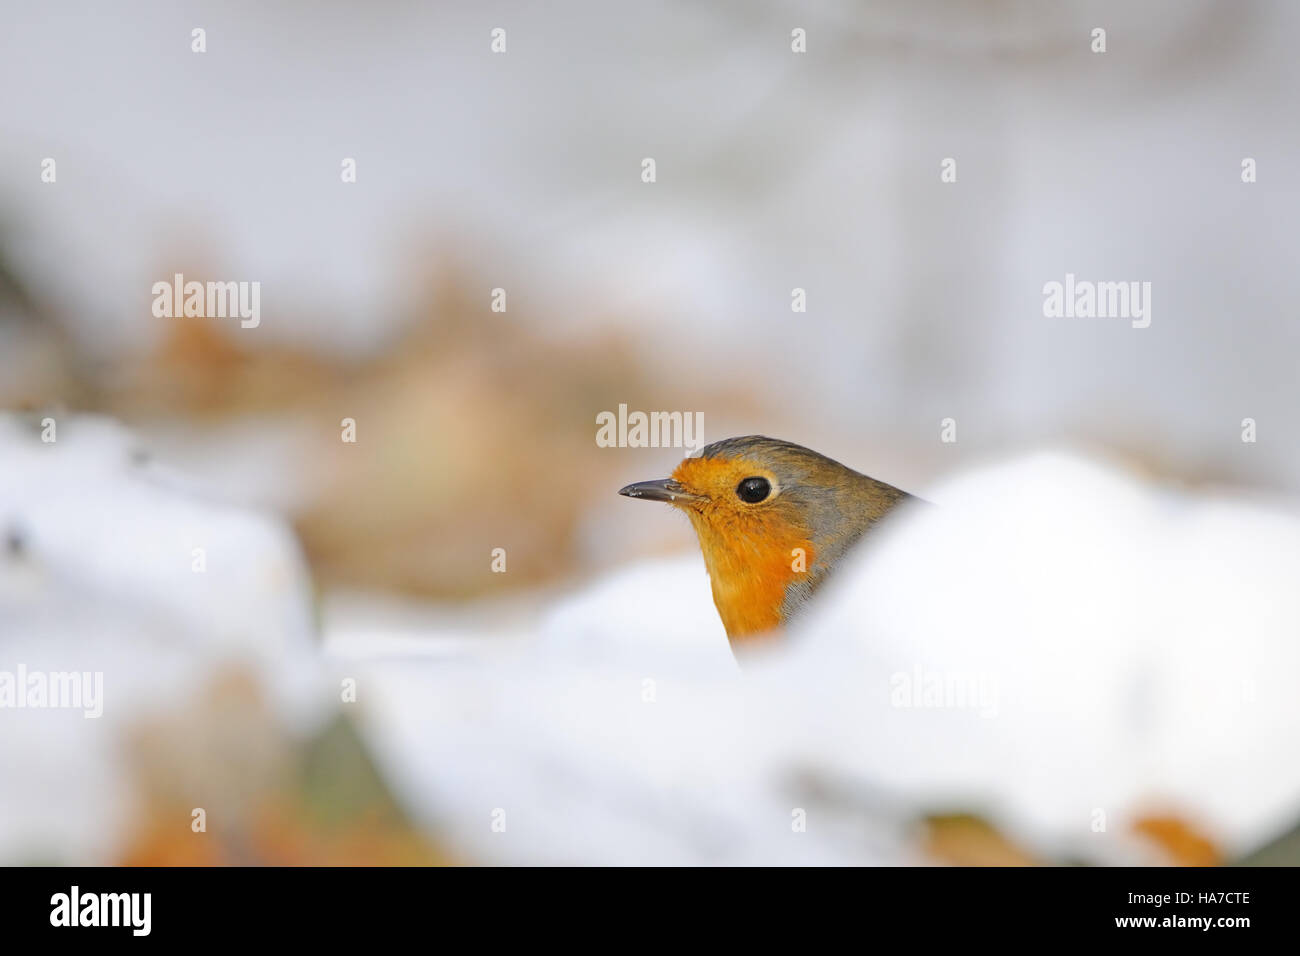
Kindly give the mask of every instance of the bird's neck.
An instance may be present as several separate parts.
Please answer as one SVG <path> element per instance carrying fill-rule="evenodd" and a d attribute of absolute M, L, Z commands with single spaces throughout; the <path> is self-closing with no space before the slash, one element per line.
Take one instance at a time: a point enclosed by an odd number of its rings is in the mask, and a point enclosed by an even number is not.
<path fill-rule="evenodd" d="M 730 530 L 692 515 L 711 582 L 714 601 L 732 646 L 778 633 L 784 621 L 784 610 L 791 585 L 807 578 L 817 558 L 811 543 L 803 533 L 796 531 L 755 535 L 739 535 Z"/>

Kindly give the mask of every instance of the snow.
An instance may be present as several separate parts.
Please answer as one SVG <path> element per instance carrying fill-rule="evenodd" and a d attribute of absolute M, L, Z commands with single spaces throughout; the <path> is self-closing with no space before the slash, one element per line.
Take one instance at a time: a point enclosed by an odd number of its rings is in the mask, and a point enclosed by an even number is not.
<path fill-rule="evenodd" d="M 0 426 L 0 533 L 7 543 L 0 560 L 0 671 L 103 672 L 103 715 L 96 719 L 68 709 L 0 709 L 0 860 L 109 863 L 129 828 L 134 798 L 121 764 L 123 739 L 142 718 L 174 712 L 222 667 L 245 665 L 258 675 L 274 708 L 289 727 L 305 731 L 319 719 L 310 583 L 294 537 L 281 521 L 211 501 L 200 487 L 147 460 L 128 431 L 108 419 L 59 415 L 52 443 L 42 441 L 39 421 L 3 415 Z M 193 548 L 206 550 L 206 572 L 194 572 Z"/>
<path fill-rule="evenodd" d="M 820 724 L 799 742 L 816 748 L 819 758 L 880 782 L 914 802 L 963 802 L 988 808 L 1001 826 L 1041 846 L 1089 853 L 1106 839 L 1090 827 L 1096 811 L 1105 812 L 1109 832 L 1138 812 L 1164 809 L 1198 825 L 1228 852 L 1241 852 L 1290 825 L 1300 810 L 1300 773 L 1288 756 L 1300 734 L 1300 707 L 1288 683 L 1300 660 L 1300 519 L 1287 512 L 1225 497 L 1181 495 L 1143 484 L 1108 467 L 1067 454 L 1039 454 L 984 468 L 935 490 L 943 507 L 916 513 L 846 572 L 803 624 L 797 657 L 804 672 L 839 677 L 839 687 L 801 702 L 821 705 Z M 920 669 L 927 674 L 982 674 L 996 690 L 996 708 L 895 707 L 890 679 Z"/>
<path fill-rule="evenodd" d="M 460 667 L 373 664 L 366 722 L 385 769 L 410 806 L 468 857 L 494 862 L 663 863 L 906 863 L 918 860 L 909 829 L 922 812 L 979 812 L 1041 858 L 1136 863 L 1154 858 L 1130 833 L 1142 813 L 1176 813 L 1232 856 L 1272 837 L 1300 812 L 1300 774 L 1289 757 L 1300 729 L 1300 704 L 1286 686 L 1298 663 L 1300 520 L 1285 511 L 1223 497 L 1184 494 L 1144 483 L 1112 466 L 1064 453 L 1040 453 L 985 467 L 933 489 L 939 505 L 900 516 L 842 573 L 784 644 L 729 664 L 698 556 L 624 569 L 555 608 L 530 650 Z M 934 678 L 969 694 L 929 698 L 923 688 Z M 792 832 L 792 814 L 807 812 L 807 832 Z M 495 810 L 506 812 L 505 833 L 490 828 Z"/>
<path fill-rule="evenodd" d="M 0 669 L 104 671 L 104 716 L 88 720 L 78 710 L 0 709 L 0 859 L 110 862 L 139 806 L 120 759 L 123 738 L 142 715 L 169 715 L 228 662 L 250 667 L 283 721 L 305 733 L 340 707 L 355 717 L 381 774 L 417 823 L 464 860 L 491 863 L 727 864 L 922 863 L 915 823 L 927 813 L 978 812 L 1039 859 L 1137 863 L 1154 858 L 1130 833 L 1138 814 L 1174 813 L 1210 836 L 1230 858 L 1274 837 L 1300 814 L 1300 698 L 1291 686 L 1300 662 L 1300 517 L 1287 508 L 1218 492 L 1173 489 L 1070 452 L 1034 452 L 955 475 L 926 493 L 935 504 L 897 513 L 837 575 L 780 644 L 733 657 L 714 611 L 701 558 L 695 553 L 624 567 L 559 597 L 461 612 L 390 608 L 360 597 L 326 602 L 324 640 L 316 642 L 311 582 L 292 534 L 280 520 L 230 505 L 138 454 L 132 435 L 104 418 L 66 417 L 51 444 L 30 421 L 0 417 Z M 357 679 L 357 703 L 339 704 L 339 679 Z M 207 572 L 192 571 L 193 548 L 206 549 Z"/>

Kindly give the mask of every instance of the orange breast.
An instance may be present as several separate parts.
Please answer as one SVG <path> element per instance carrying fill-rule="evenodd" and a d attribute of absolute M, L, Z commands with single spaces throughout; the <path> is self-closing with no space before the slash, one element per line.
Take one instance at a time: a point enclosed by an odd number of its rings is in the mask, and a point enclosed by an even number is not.
<path fill-rule="evenodd" d="M 812 566 L 815 558 L 811 544 L 800 530 L 783 527 L 766 526 L 730 527 L 734 522 L 710 520 L 691 514 L 710 577 L 714 601 L 732 644 L 779 630 L 783 622 L 781 611 L 789 584 L 806 571 L 800 570 Z M 802 560 L 795 549 L 802 549 Z"/>

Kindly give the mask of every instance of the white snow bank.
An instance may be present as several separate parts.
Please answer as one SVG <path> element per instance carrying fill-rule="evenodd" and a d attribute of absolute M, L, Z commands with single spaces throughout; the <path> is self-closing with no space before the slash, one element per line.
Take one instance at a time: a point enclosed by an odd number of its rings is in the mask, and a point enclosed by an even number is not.
<path fill-rule="evenodd" d="M 472 859 L 496 862 L 704 863 L 915 862 L 910 823 L 925 810 L 981 812 L 1044 859 L 1079 857 L 1110 863 L 1147 859 L 1129 827 L 1144 812 L 1175 812 L 1233 854 L 1266 839 L 1300 813 L 1300 769 L 1291 758 L 1300 735 L 1300 698 L 1289 685 L 1300 658 L 1300 523 L 1292 514 L 1230 499 L 1175 494 L 1073 455 L 1039 453 L 955 478 L 932 493 L 939 505 L 899 515 L 847 566 L 781 646 L 731 666 L 698 555 L 625 569 L 558 605 L 527 652 L 459 663 L 372 660 L 363 683 L 365 724 L 388 777 L 422 821 Z"/>
<path fill-rule="evenodd" d="M 184 703 L 221 667 L 240 664 L 252 667 L 285 726 L 306 729 L 318 716 L 310 583 L 294 537 L 279 520 L 222 505 L 193 485 L 153 464 L 124 428 L 99 417 L 58 416 L 53 442 L 43 441 L 39 421 L 0 415 L 0 672 L 9 674 L 102 673 L 101 716 L 87 719 L 83 709 L 4 706 L 0 715 L 0 861 L 110 862 L 130 822 L 130 786 L 122 770 L 123 737 L 141 717 L 165 714 Z M 196 549 L 202 549 L 206 570 L 196 573 Z"/>

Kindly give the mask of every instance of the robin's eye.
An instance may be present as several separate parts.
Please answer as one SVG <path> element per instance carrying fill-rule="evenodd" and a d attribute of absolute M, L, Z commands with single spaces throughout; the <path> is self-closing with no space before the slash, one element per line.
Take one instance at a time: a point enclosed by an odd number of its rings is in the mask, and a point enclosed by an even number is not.
<path fill-rule="evenodd" d="M 771 489 L 769 481 L 765 478 L 756 476 L 743 479 L 737 487 L 736 492 L 740 499 L 748 503 L 759 503 L 769 496 Z"/>

